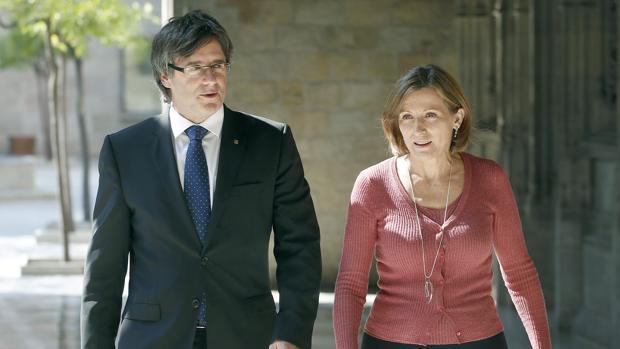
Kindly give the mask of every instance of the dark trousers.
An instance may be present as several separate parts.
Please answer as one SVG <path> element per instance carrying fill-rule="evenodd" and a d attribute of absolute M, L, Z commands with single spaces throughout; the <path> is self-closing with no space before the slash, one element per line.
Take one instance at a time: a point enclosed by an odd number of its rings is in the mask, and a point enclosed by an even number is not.
<path fill-rule="evenodd" d="M 423 349 L 479 349 L 508 349 L 507 344 L 503 332 L 492 337 L 477 341 L 460 344 L 436 345 L 421 346 L 421 345 L 397 343 L 381 340 L 364 333 L 362 343 L 362 349 Z"/>
<path fill-rule="evenodd" d="M 193 349 L 205 349 L 207 348 L 206 335 L 206 329 L 204 328 L 197 328 L 195 332 L 194 342 L 193 345 Z"/>

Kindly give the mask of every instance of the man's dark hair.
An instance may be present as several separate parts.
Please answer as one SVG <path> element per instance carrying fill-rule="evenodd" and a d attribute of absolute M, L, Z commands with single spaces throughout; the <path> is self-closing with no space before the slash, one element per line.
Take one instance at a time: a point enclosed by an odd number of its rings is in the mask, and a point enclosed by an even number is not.
<path fill-rule="evenodd" d="M 219 23 L 216 19 L 202 11 L 198 10 L 193 10 L 182 16 L 171 18 L 167 24 L 156 34 L 152 42 L 151 61 L 154 77 L 157 84 L 162 93 L 166 103 L 171 102 L 171 91 L 161 84 L 160 76 L 173 73 L 168 66 L 169 63 L 173 63 L 177 58 L 189 56 L 201 47 L 214 39 L 218 41 L 224 53 L 227 62 L 231 61 L 233 49 L 233 45 L 226 31 Z"/>

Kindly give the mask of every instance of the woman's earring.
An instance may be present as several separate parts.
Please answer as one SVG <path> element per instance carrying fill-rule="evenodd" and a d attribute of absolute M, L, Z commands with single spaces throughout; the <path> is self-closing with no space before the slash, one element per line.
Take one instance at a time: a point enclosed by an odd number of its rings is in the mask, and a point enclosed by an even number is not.
<path fill-rule="evenodd" d="M 456 145 L 458 131 L 458 127 L 454 128 L 453 129 L 453 133 L 451 141 L 450 149 L 453 150 Z"/>

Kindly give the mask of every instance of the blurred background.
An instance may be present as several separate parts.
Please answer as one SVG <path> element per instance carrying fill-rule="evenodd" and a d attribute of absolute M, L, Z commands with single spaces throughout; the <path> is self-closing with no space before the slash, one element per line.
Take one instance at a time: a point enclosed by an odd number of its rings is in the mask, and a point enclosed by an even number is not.
<path fill-rule="evenodd" d="M 79 313 L 83 260 L 90 234 L 91 215 L 97 183 L 96 157 L 105 135 L 161 112 L 162 106 L 149 64 L 150 40 L 165 19 L 197 8 L 210 12 L 228 31 L 235 45 L 226 101 L 229 107 L 291 124 L 311 188 L 322 232 L 323 291 L 315 333 L 314 348 L 335 348 L 331 322 L 332 293 L 341 252 L 344 223 L 351 188 L 359 171 L 390 156 L 379 119 L 388 92 L 399 76 L 415 65 L 433 63 L 443 67 L 459 79 L 472 105 L 477 131 L 469 152 L 498 161 L 509 174 L 520 207 L 527 243 L 542 282 L 556 348 L 620 348 L 620 208 L 619 75 L 618 48 L 620 41 L 618 0 L 312 0 L 0 0 L 0 227 L 0 348 L 79 348 Z M 495 294 L 511 348 L 529 348 L 527 338 L 499 276 L 495 281 Z"/>

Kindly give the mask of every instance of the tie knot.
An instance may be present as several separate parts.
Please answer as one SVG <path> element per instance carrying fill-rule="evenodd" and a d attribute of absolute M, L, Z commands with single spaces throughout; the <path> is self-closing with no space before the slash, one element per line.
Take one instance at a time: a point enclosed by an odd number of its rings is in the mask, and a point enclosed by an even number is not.
<path fill-rule="evenodd" d="M 194 126 L 188 127 L 185 131 L 185 132 L 191 140 L 196 140 L 201 141 L 208 132 L 209 131 L 201 126 L 195 125 Z"/>

